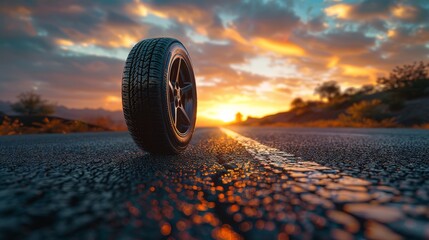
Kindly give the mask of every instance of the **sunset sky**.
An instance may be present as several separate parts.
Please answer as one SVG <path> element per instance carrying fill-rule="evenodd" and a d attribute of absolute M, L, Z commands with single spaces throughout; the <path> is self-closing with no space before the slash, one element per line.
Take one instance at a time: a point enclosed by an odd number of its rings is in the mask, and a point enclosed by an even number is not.
<path fill-rule="evenodd" d="M 316 85 L 329 80 L 338 81 L 343 88 L 371 83 L 397 65 L 429 59 L 429 0 L 403 1 L 380 0 L 368 1 L 330 1 L 326 0 L 250 1 L 221 0 L 213 1 L 188 0 L 136 1 L 20 1 L 0 1 L 0 100 L 13 101 L 20 92 L 34 90 L 52 102 L 74 108 L 102 108 L 113 110 L 121 110 L 120 87 L 124 62 L 131 47 L 141 39 L 166 36 L 176 38 L 183 42 L 190 53 L 196 75 L 198 91 L 198 113 L 200 124 L 204 124 L 209 118 L 227 121 L 233 120 L 236 112 L 256 117 L 287 110 L 292 99 L 299 96 L 308 99 L 314 98 L 313 92 Z"/>

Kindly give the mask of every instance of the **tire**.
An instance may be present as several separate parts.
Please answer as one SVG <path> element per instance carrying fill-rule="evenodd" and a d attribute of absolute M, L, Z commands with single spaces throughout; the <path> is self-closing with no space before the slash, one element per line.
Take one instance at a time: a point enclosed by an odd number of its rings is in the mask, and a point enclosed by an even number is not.
<path fill-rule="evenodd" d="M 155 38 L 141 41 L 134 46 L 129 54 L 125 64 L 122 82 L 122 99 L 124 116 L 131 136 L 140 148 L 151 153 L 160 154 L 176 154 L 185 150 L 189 143 L 195 128 L 197 104 L 197 96 L 194 73 L 189 54 L 181 42 L 175 39 L 167 38 Z"/>

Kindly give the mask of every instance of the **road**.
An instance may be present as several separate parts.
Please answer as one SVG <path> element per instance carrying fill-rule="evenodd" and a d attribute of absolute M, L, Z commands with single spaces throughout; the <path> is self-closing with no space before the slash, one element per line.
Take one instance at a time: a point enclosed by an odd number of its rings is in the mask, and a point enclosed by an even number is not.
<path fill-rule="evenodd" d="M 42 239 L 63 238 L 154 239 L 172 237 L 176 239 L 199 239 L 203 238 L 230 239 L 310 239 L 399 239 L 403 238 L 429 239 L 429 130 L 383 129 L 308 129 L 231 127 L 227 129 L 213 128 L 198 128 L 189 147 L 183 154 L 176 156 L 154 156 L 139 150 L 127 133 L 100 133 L 5 136 L 0 138 L 0 239 Z"/>

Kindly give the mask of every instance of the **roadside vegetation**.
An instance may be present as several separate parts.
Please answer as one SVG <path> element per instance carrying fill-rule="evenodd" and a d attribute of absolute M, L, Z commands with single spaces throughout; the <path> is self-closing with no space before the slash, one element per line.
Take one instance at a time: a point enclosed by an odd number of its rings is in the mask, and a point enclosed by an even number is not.
<path fill-rule="evenodd" d="M 39 95 L 33 92 L 27 92 L 19 95 L 17 102 L 11 104 L 11 109 L 19 115 L 8 116 L 0 111 L 0 135 L 32 134 L 37 133 L 63 133 L 86 132 L 90 132 L 123 130 L 123 126 L 114 123 L 113 121 L 106 117 L 102 117 L 91 119 L 87 122 L 72 120 L 51 116 L 51 115 L 55 113 L 55 105 L 45 100 Z"/>
<path fill-rule="evenodd" d="M 399 66 L 393 69 L 388 76 L 378 78 L 376 85 L 365 85 L 359 88 L 348 88 L 342 91 L 340 85 L 334 81 L 325 82 L 317 86 L 314 93 L 320 97 L 319 101 L 310 100 L 306 101 L 300 98 L 293 99 L 290 104 L 291 108 L 290 111 L 269 116 L 260 119 L 250 118 L 240 124 L 246 125 L 295 126 L 324 127 L 408 127 L 429 128 L 429 63 L 417 62 L 416 63 Z"/>

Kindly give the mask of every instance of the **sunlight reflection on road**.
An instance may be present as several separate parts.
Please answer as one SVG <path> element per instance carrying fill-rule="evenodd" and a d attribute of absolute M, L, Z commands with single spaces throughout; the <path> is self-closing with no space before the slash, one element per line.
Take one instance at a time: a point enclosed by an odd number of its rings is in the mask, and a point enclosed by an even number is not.
<path fill-rule="evenodd" d="M 339 208 L 348 213 L 346 217 L 350 214 L 359 219 L 373 221 L 384 224 L 404 234 L 409 234 L 418 230 L 415 236 L 424 237 L 429 237 L 428 232 L 424 230 L 425 223 L 407 218 L 405 209 L 409 207 L 406 203 L 406 198 L 399 197 L 399 191 L 392 187 L 374 184 L 367 180 L 353 177 L 347 175 L 338 170 L 323 166 L 317 163 L 309 161 L 305 161 L 298 157 L 275 148 L 270 147 L 225 128 L 220 128 L 223 132 L 243 146 L 255 159 L 259 160 L 261 165 L 266 172 L 271 172 L 277 174 L 281 174 L 283 179 L 288 180 L 281 183 L 273 183 L 278 185 L 279 190 L 296 192 L 300 194 L 300 198 L 307 203 L 322 206 L 327 209 L 331 209 L 326 213 L 333 221 L 342 224 L 347 224 L 349 229 L 356 229 L 356 221 L 348 221 L 333 208 Z M 394 238 L 399 237 L 398 235 L 384 226 L 375 224 L 379 231 L 382 229 L 384 233 Z M 412 227 L 403 227 L 398 230 L 401 221 L 404 221 Z M 262 178 L 261 182 L 265 182 Z"/>

